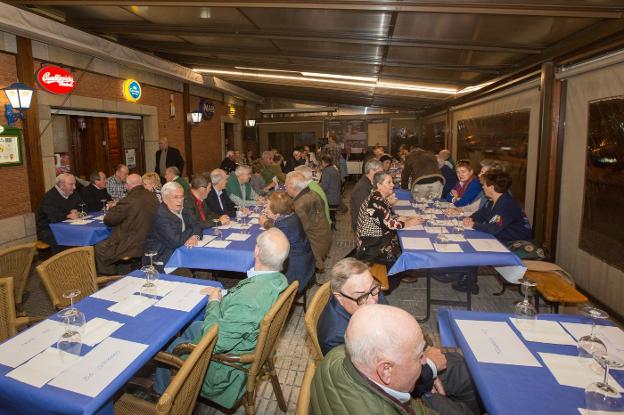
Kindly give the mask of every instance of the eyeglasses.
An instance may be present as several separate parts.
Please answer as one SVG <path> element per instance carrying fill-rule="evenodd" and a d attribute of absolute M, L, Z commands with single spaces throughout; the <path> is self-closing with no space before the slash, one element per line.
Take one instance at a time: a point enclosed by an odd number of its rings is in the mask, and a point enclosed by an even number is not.
<path fill-rule="evenodd" d="M 380 293 L 381 288 L 379 284 L 374 284 L 374 285 L 369 292 L 363 294 L 355 298 L 352 297 L 345 294 L 341 291 L 338 293 L 342 296 L 357 303 L 358 307 L 366 303 L 370 295 L 375 296 L 376 296 Z"/>

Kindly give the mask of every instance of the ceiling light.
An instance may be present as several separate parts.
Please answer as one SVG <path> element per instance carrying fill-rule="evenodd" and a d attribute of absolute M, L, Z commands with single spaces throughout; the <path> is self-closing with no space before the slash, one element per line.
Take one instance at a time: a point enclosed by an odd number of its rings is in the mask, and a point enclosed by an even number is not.
<path fill-rule="evenodd" d="M 268 68 L 245 67 L 242 66 L 236 66 L 233 68 L 241 70 L 266 71 L 269 72 L 275 72 L 294 73 L 300 73 L 299 71 L 289 70 L 272 69 Z"/>
<path fill-rule="evenodd" d="M 379 79 L 376 77 L 353 76 L 347 75 L 343 75 L 323 73 L 305 72 L 301 72 L 302 75 L 308 77 L 330 78 L 350 80 L 370 82 L 375 82 Z"/>
<path fill-rule="evenodd" d="M 402 90 L 408 90 L 422 92 L 427 92 L 447 94 L 456 94 L 458 89 L 451 88 L 431 87 L 422 85 L 399 83 L 377 82 L 377 86 L 382 88 Z"/>

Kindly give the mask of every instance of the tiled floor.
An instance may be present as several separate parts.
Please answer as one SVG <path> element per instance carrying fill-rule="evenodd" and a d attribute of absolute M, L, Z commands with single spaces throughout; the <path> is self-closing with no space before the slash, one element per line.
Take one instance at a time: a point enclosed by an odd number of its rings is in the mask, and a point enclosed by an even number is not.
<path fill-rule="evenodd" d="M 296 306 L 293 310 L 284 333 L 278 345 L 276 364 L 280 381 L 288 407 L 288 414 L 294 414 L 299 391 L 305 369 L 309 359 L 309 351 L 306 336 L 302 306 Z M 473 310 L 512 312 L 514 303 L 521 298 L 516 289 L 511 289 L 501 296 L 492 296 L 493 292 L 499 291 L 499 282 L 494 275 L 479 276 L 480 294 L 473 297 Z M 409 284 L 403 283 L 386 296 L 391 304 L 405 309 L 419 317 L 424 315 L 425 307 L 425 280 L 420 280 L 416 283 Z M 327 266 L 328 270 L 337 261 L 345 256 L 353 247 L 353 238 L 351 233 L 348 214 L 337 214 L 337 231 L 334 231 L 334 240 Z M 26 311 L 31 315 L 49 315 L 52 311 L 52 307 L 34 271 L 28 286 L 29 297 L 25 304 Z M 256 401 L 258 414 L 280 414 L 270 382 L 264 381 L 260 386 Z M 448 284 L 439 283 L 434 281 L 432 291 L 434 298 L 461 299 L 460 294 L 452 290 Z M 422 326 L 433 336 L 435 342 L 439 342 L 435 306 L 431 319 Z M 199 403 L 195 412 L 203 415 L 222 413 L 209 406 Z M 233 286 L 238 280 L 222 279 L 225 286 Z M 327 279 L 322 274 L 317 276 L 320 283 Z M 244 410 L 241 406 L 235 413 L 244 415 Z M 310 297 L 315 289 L 309 293 Z"/>

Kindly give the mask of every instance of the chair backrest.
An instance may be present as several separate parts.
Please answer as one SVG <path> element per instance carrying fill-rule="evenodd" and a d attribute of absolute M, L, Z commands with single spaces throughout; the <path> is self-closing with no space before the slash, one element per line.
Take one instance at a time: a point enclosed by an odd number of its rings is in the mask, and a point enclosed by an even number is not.
<path fill-rule="evenodd" d="M 266 314 L 260 323 L 260 330 L 254 354 L 254 360 L 249 370 L 247 381 L 247 390 L 254 390 L 255 380 L 267 359 L 271 356 L 274 351 L 276 344 L 291 309 L 299 285 L 298 281 L 293 281 L 280 295 L 276 301 Z"/>
<path fill-rule="evenodd" d="M 12 277 L 8 277 L 4 278 L 0 278 L 0 341 L 3 341 L 15 335 L 16 334 L 15 321 L 16 321 L 15 306 L 13 298 L 14 284 Z"/>
<path fill-rule="evenodd" d="M 195 347 L 160 398 L 156 405 L 156 414 L 161 415 L 167 415 L 171 414 L 180 415 L 188 415 L 192 414 L 196 401 L 202 386 L 218 336 L 219 327 L 214 324 Z"/>
<path fill-rule="evenodd" d="M 433 174 L 429 175 L 426 175 L 419 177 L 412 182 L 411 189 L 414 198 L 421 197 L 425 197 L 429 194 L 436 199 L 441 197 L 445 182 L 445 178 L 440 174 Z"/>
<path fill-rule="evenodd" d="M 81 292 L 80 296 L 74 299 L 74 302 L 97 291 L 96 273 L 94 251 L 93 246 L 87 246 L 68 249 L 48 259 L 36 267 L 38 274 L 41 279 L 53 305 L 57 310 L 69 306 L 70 301 L 62 296 L 65 291 L 79 289 Z"/>
<path fill-rule="evenodd" d="M 297 408 L 296 415 L 308 415 L 309 413 L 310 400 L 311 390 L 311 385 L 315 372 L 316 368 L 316 364 L 314 361 L 310 361 L 306 369 L 297 402 Z"/>
<path fill-rule="evenodd" d="M 36 250 L 34 242 L 31 243 L 16 245 L 0 251 L 0 275 L 4 276 L 13 277 L 14 281 L 14 300 L 17 305 L 21 305 L 24 291 L 26 287 L 28 279 L 30 275 L 31 267 Z"/>
<path fill-rule="evenodd" d="M 317 327 L 320 316 L 329 300 L 331 295 L 331 290 L 330 283 L 328 282 L 318 288 L 311 300 L 305 315 L 305 323 L 306 329 L 312 348 L 312 356 L 317 362 L 323 360 L 323 355 L 319 343 L 317 333 Z"/>

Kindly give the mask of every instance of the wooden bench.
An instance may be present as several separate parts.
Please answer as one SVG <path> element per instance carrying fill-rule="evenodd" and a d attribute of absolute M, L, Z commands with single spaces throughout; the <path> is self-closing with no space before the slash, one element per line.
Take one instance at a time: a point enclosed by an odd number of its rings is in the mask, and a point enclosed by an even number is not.
<path fill-rule="evenodd" d="M 577 290 L 574 286 L 557 272 L 549 271 L 527 271 L 525 275 L 527 279 L 536 283 L 536 290 L 535 301 L 536 309 L 539 313 L 539 297 L 541 296 L 545 301 L 553 306 L 555 313 L 558 313 L 560 304 L 578 304 L 587 302 L 588 298 Z"/>

